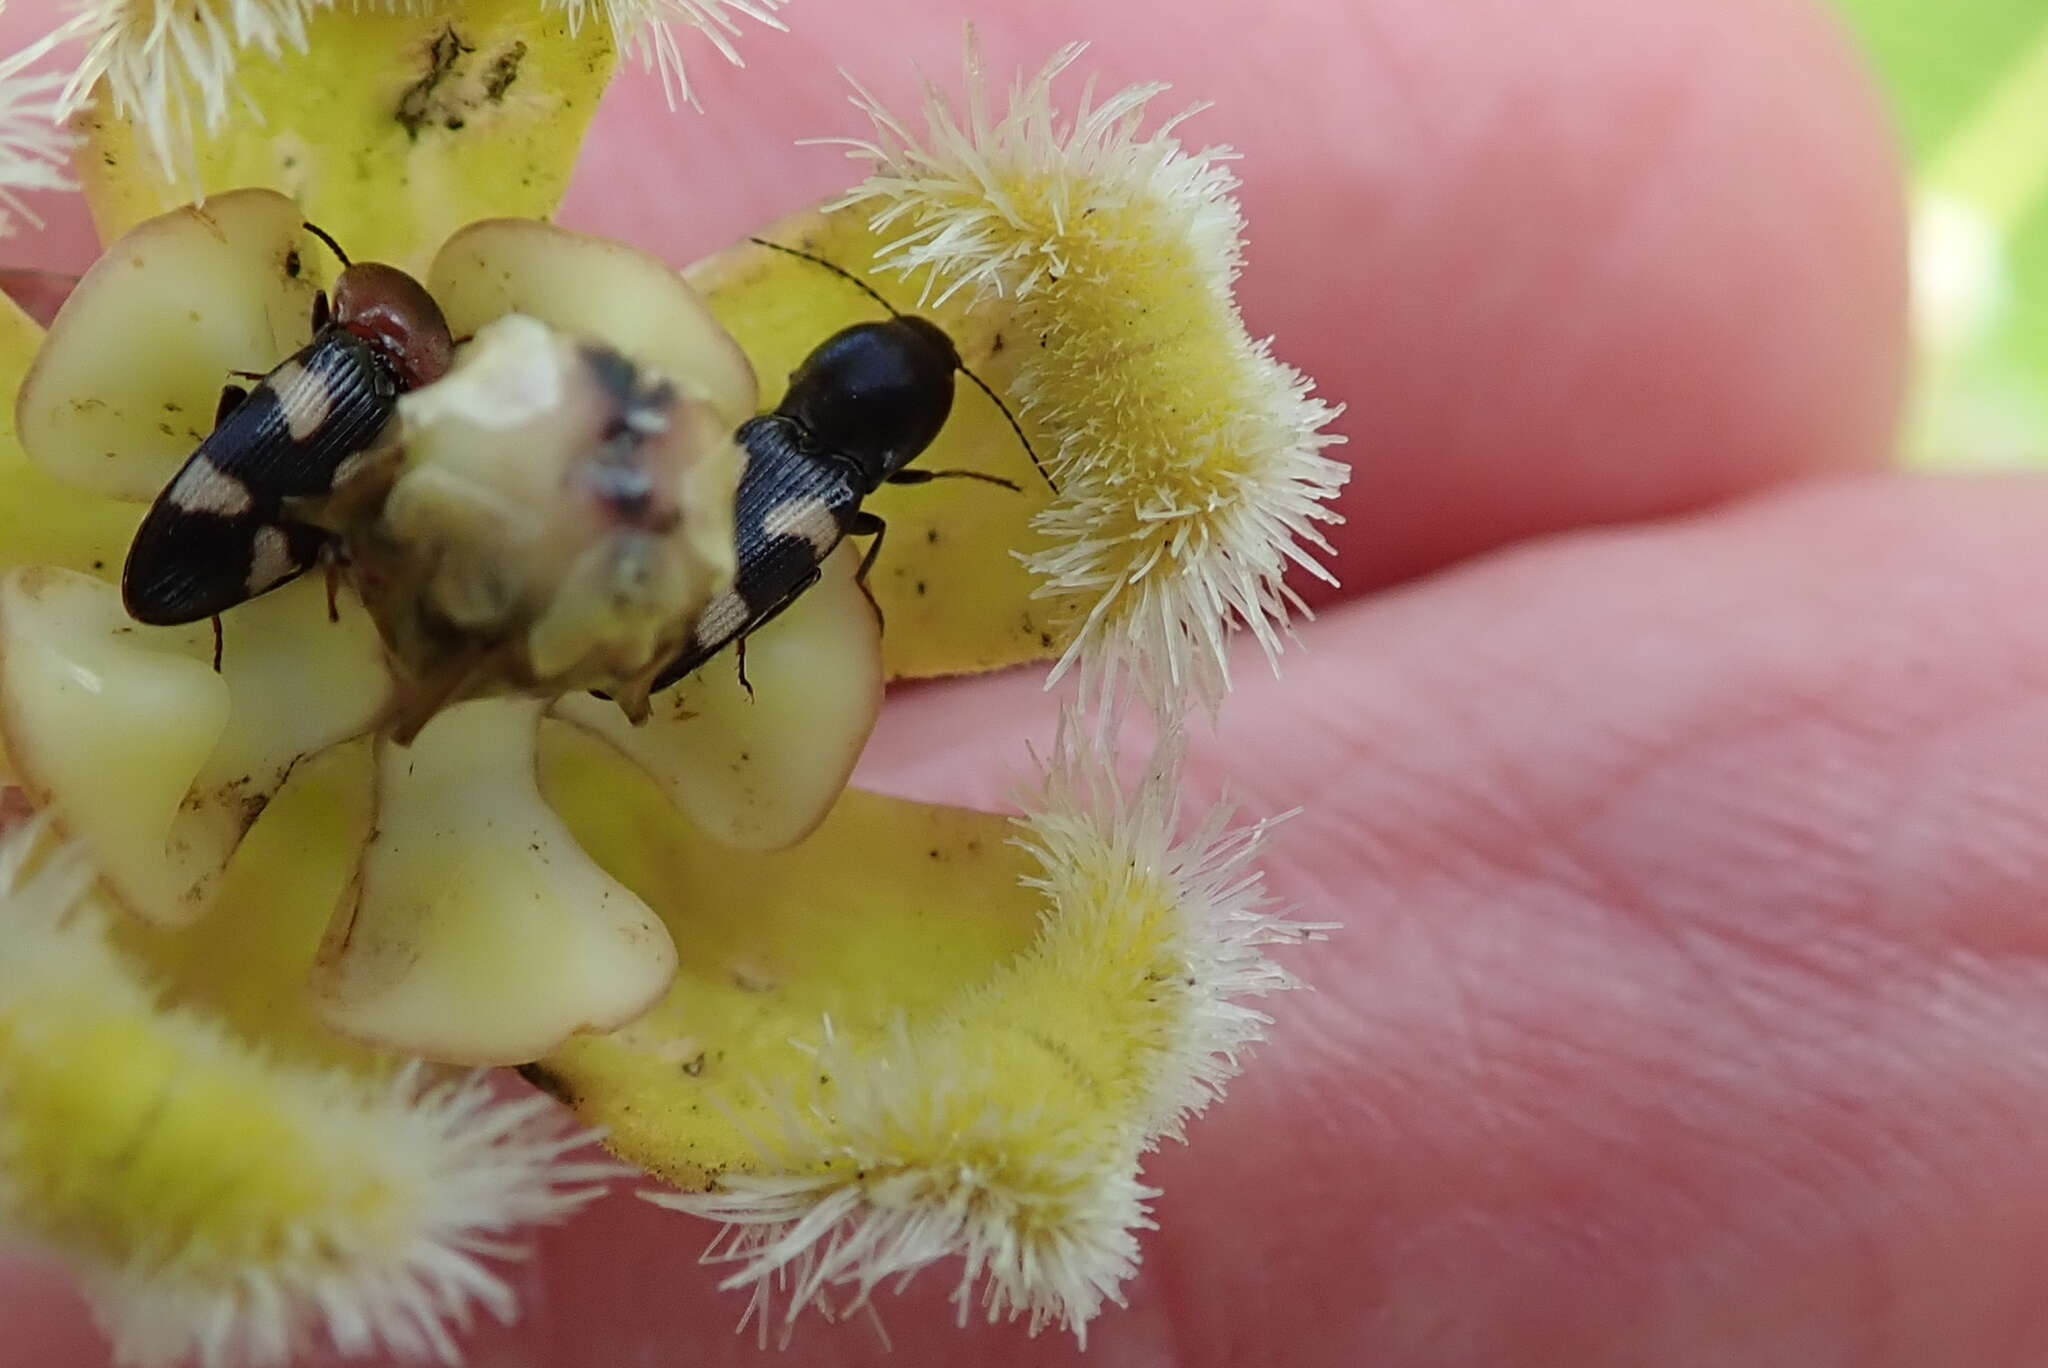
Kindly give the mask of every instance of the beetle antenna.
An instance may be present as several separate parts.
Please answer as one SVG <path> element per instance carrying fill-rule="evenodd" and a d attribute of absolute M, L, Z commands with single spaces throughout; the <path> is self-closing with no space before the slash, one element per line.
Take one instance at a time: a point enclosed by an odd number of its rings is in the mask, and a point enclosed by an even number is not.
<path fill-rule="evenodd" d="M 757 237 L 750 237 L 747 241 L 812 263 L 825 269 L 854 285 L 894 316 L 901 316 L 900 311 L 875 289 L 850 271 L 822 257 L 806 251 Z"/>
<path fill-rule="evenodd" d="M 854 285 L 895 317 L 903 317 L 901 311 L 859 276 L 839 265 L 813 253 L 758 237 L 749 237 L 750 242 L 815 264 Z M 957 368 L 997 406 L 1017 437 L 1038 474 L 1056 494 L 1058 489 L 1011 410 L 989 385 L 962 363 Z"/>
<path fill-rule="evenodd" d="M 324 243 L 340 261 L 345 269 L 352 265 L 350 259 L 332 235 L 312 222 L 303 222 L 302 227 Z"/>
<path fill-rule="evenodd" d="M 1004 402 L 987 383 L 962 364 L 957 369 L 991 400 L 1003 415 L 1015 434 L 1037 472 L 1054 493 L 1058 494 L 1058 487 L 1044 467 L 1018 421 Z"/>

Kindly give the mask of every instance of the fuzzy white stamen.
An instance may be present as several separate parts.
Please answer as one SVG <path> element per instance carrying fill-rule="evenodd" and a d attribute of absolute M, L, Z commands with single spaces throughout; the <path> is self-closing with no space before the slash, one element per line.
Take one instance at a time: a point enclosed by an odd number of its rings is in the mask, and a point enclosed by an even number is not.
<path fill-rule="evenodd" d="M 1269 1020 L 1241 1000 L 1295 985 L 1265 954 L 1266 945 L 1299 943 L 1321 929 L 1276 914 L 1253 862 L 1270 823 L 1235 828 L 1220 810 L 1179 838 L 1179 742 L 1165 741 L 1143 781 L 1126 787 L 1114 775 L 1108 742 L 1068 719 L 1018 840 L 1040 867 L 1029 881 L 1049 903 L 1038 942 L 938 1023 L 896 1024 L 883 1049 L 849 1049 L 825 1026 L 816 1056 L 832 1087 L 813 1110 L 784 1106 L 782 1133 L 763 1141 L 758 1172 L 724 1174 L 710 1193 L 646 1193 L 651 1201 L 726 1224 L 705 1259 L 738 1266 L 724 1285 L 752 1291 L 748 1317 L 765 1317 L 779 1292 L 791 1321 L 807 1306 L 843 1313 L 865 1306 L 876 1288 L 950 1256 L 963 1260 L 953 1298 L 964 1321 L 978 1287 L 988 1319 L 1024 1317 L 1033 1332 L 1056 1323 L 1078 1336 L 1137 1267 L 1136 1231 L 1151 1227 L 1141 1156 L 1219 1094 Z M 1046 1087 L 1012 1076 L 1018 1014 L 1029 1014 L 1034 1051 L 1059 1059 Z"/>
<path fill-rule="evenodd" d="M 698 29 L 735 67 L 745 65 L 732 39 L 742 32 L 735 13 L 782 32 L 787 28 L 773 13 L 784 0 L 547 0 L 567 14 L 573 33 L 593 6 L 602 9 L 622 51 L 634 52 L 648 69 L 657 69 L 671 110 L 679 100 L 698 108 L 673 27 L 678 24 Z"/>
<path fill-rule="evenodd" d="M 226 125 L 237 88 L 235 75 L 243 50 L 253 47 L 272 57 L 306 49 L 308 19 L 332 0 L 82 0 L 77 16 L 59 33 L 84 39 L 87 50 L 61 96 L 66 116 L 90 103 L 95 87 L 103 78 L 115 111 L 137 126 L 166 176 L 180 177 L 197 138 L 217 133 Z"/>
<path fill-rule="evenodd" d="M 1064 48 L 1034 77 L 1014 84 L 1006 112 L 993 116 L 970 38 L 965 115 L 928 88 L 922 140 L 857 84 L 855 103 L 874 123 L 872 139 L 837 139 L 873 172 L 841 205 L 870 205 L 874 230 L 890 240 L 877 259 L 907 274 L 922 274 L 927 295 L 941 299 L 960 291 L 1008 299 L 1023 330 L 1039 340 L 1013 385 L 1024 412 L 1054 438 L 1058 499 L 1036 522 L 1052 545 L 1025 558 L 1042 579 L 1041 593 L 1081 602 L 1054 679 L 1078 664 L 1091 693 L 1106 695 L 1128 676 L 1159 705 L 1190 696 L 1212 708 L 1229 684 L 1224 640 L 1233 623 L 1245 624 L 1273 660 L 1303 604 L 1282 579 L 1290 566 L 1330 581 L 1318 557 L 1332 551 L 1316 524 L 1338 521 L 1327 506 L 1349 474 L 1322 449 L 1341 439 L 1323 430 L 1340 410 L 1309 396 L 1310 383 L 1246 333 L 1231 292 L 1242 261 L 1242 222 L 1226 147 L 1187 152 L 1173 134 L 1187 113 L 1143 133 L 1144 111 L 1163 86 L 1133 86 L 1095 105 L 1087 88 L 1070 119 L 1056 112 L 1050 87 L 1083 49 Z"/>
<path fill-rule="evenodd" d="M 1113 725 L 1085 726 L 1076 711 L 1068 710 L 1036 794 L 1027 804 L 1018 844 L 1033 855 L 1041 871 L 1024 882 L 1043 891 L 1053 908 L 1140 908 L 1166 901 L 1176 912 L 1167 936 L 1173 957 L 1184 967 L 1179 1010 L 1168 1018 L 1142 1121 L 1148 1144 L 1180 1136 L 1183 1123 L 1222 1096 L 1244 1053 L 1260 1041 L 1272 1019 L 1245 1002 L 1301 984 L 1266 954 L 1267 946 L 1296 945 L 1322 938 L 1335 924 L 1294 921 L 1268 892 L 1256 861 L 1270 834 L 1292 811 L 1240 825 L 1230 803 L 1214 804 L 1190 830 L 1182 822 L 1183 738 L 1169 728 L 1139 783 L 1126 785 L 1114 771 Z"/>
<path fill-rule="evenodd" d="M 60 123 L 59 93 L 65 78 L 59 73 L 29 71 L 46 56 L 59 39 L 54 34 L 0 61 L 0 237 L 13 232 L 15 216 L 38 228 L 42 222 L 18 196 L 19 191 L 60 190 L 73 188 L 67 169 L 70 140 Z"/>
<path fill-rule="evenodd" d="M 785 1331 L 808 1308 L 840 1318 L 867 1307 L 876 1289 L 950 1257 L 962 1260 L 951 1298 L 963 1325 L 978 1300 L 988 1320 L 1024 1318 L 1032 1335 L 1054 1323 L 1085 1343 L 1087 1325 L 1107 1303 L 1124 1304 L 1121 1288 L 1140 1262 L 1136 1233 L 1154 1227 L 1147 1205 L 1158 1193 L 1138 1180 L 1141 1145 L 1134 1131 L 1117 1131 L 1109 1148 L 1089 1143 L 1044 1115 L 989 1106 L 971 1043 L 952 1037 L 920 1041 L 899 1027 L 885 1052 L 857 1054 L 832 1042 L 828 1022 L 819 1068 L 841 1082 L 831 1117 L 785 1110 L 783 1135 L 763 1144 L 762 1172 L 725 1175 L 710 1193 L 643 1192 L 654 1203 L 723 1223 L 702 1261 L 735 1266 L 721 1286 L 751 1293 L 740 1327 L 755 1322 L 764 1341 L 779 1295 Z"/>
<path fill-rule="evenodd" d="M 516 1313 L 513 1294 L 492 1264 L 518 1255 L 520 1227 L 561 1220 L 596 1196 L 617 1166 L 568 1157 L 593 1137 L 563 1128 L 548 1099 L 501 1100 L 484 1074 L 434 1074 L 415 1064 L 382 1081 L 275 1062 L 196 1011 L 167 1007 L 107 940 L 106 915 L 87 889 L 89 873 L 75 852 L 58 852 L 21 877 L 39 826 L 0 838 L 0 1170 L 0 1231 L 36 1242 L 73 1268 L 124 1364 L 165 1365 L 193 1360 L 207 1368 L 288 1363 L 324 1343 L 350 1357 L 380 1352 L 458 1362 L 458 1335 L 479 1308 L 504 1322 Z"/>

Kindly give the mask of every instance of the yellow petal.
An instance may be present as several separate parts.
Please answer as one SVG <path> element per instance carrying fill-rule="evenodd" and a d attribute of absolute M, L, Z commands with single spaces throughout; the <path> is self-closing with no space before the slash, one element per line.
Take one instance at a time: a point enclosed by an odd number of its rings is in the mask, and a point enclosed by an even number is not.
<path fill-rule="evenodd" d="M 0 1223 L 75 1273 L 120 1363 L 287 1363 L 332 1343 L 348 1359 L 385 1347 L 396 1359 L 455 1361 L 455 1338 L 481 1308 L 509 1320 L 514 1298 L 489 1262 L 512 1253 L 519 1226 L 562 1218 L 596 1194 L 589 1181 L 610 1175 L 567 1154 L 580 1143 L 531 1102 L 496 1102 L 484 1077 L 446 1081 L 387 1060 L 366 1075 L 281 1061 L 268 1034 L 244 1038 L 210 1015 L 168 1003 L 147 972 L 108 943 L 106 912 L 85 888 L 90 874 L 66 851 L 22 869 L 37 832 L 13 831 L 0 842 L 0 1135 Z"/>
<path fill-rule="evenodd" d="M 572 752 L 556 755 L 549 788 L 624 878 L 690 888 L 689 906 L 665 907 L 684 960 L 675 990 L 653 1013 L 610 1037 L 577 1041 L 525 1072 L 611 1132 L 608 1144 L 683 1189 L 655 1199 L 727 1226 L 709 1257 L 739 1265 L 730 1282 L 786 1296 L 790 1315 L 844 1286 L 854 1307 L 877 1287 L 950 1255 L 962 1257 L 988 1311 L 1081 1330 L 1133 1269 L 1149 1191 L 1138 1182 L 1139 1157 L 1215 1097 L 1267 1020 L 1245 1001 L 1292 984 L 1264 948 L 1302 940 L 1313 930 L 1276 916 L 1253 864 L 1266 824 L 1234 826 L 1222 811 L 1184 831 L 1178 802 L 1179 752 L 1171 730 L 1141 783 L 1118 782 L 1110 746 L 1069 721 L 1029 815 L 1017 822 L 849 792 L 810 841 L 772 858 L 737 856 L 668 830 L 616 785 L 605 792 L 606 829 L 591 825 L 598 773 Z"/>
<path fill-rule="evenodd" d="M 276 192 L 248 189 L 153 218 L 113 245 L 87 272 L 65 303 L 21 385 L 16 407 L 20 442 L 36 464 L 82 491 L 145 503 L 153 499 L 212 428 L 222 388 L 236 371 L 266 373 L 308 340 L 315 287 L 308 275 L 299 207 Z"/>
<path fill-rule="evenodd" d="M 546 792 L 586 847 L 614 875 L 649 898 L 673 932 L 681 961 L 675 986 L 652 1012 L 618 1033 L 573 1040 L 530 1075 L 574 1100 L 585 1120 L 608 1127 L 615 1152 L 681 1186 L 697 1188 L 722 1171 L 759 1165 L 757 1137 L 778 1131 L 780 1107 L 805 1105 L 820 1094 L 815 1048 L 826 1019 L 851 1052 L 881 1046 L 898 1016 L 927 1021 L 1029 944 L 1036 930 L 1040 899 L 1017 882 L 1030 867 L 1004 819 L 848 790 L 817 832 L 792 849 L 768 855 L 736 851 L 687 826 L 646 781 L 621 783 L 615 760 L 593 739 L 562 729 L 544 747 Z"/>
<path fill-rule="evenodd" d="M 27 458 L 16 436 L 13 403 L 0 403 L 0 567 L 45 563 L 87 573 L 117 574 L 142 509 L 85 493 L 67 486 Z M 0 292 L 0 395 L 15 395 L 43 338 L 42 330 L 6 296 Z"/>
<path fill-rule="evenodd" d="M 455 1062 L 489 1064 L 521 1062 L 551 1050 L 574 1031 L 611 1029 L 637 1016 L 668 986 L 676 963 L 667 935 L 644 904 L 587 858 L 536 789 L 534 735 L 543 703 L 500 699 L 466 703 L 437 716 L 409 748 L 379 745 L 376 826 L 358 871 L 352 901 L 337 919 L 312 980 L 324 1019 L 347 1035 L 407 1053 Z"/>
<path fill-rule="evenodd" d="M 455 13 L 441 5 L 350 4 L 319 8 L 307 24 L 307 48 L 273 58 L 245 51 L 234 74 L 233 112 L 220 132 L 199 137 L 189 178 L 167 176 L 141 130 L 111 110 L 106 89 L 77 122 L 87 141 L 76 162 L 103 241 L 200 194 L 249 185 L 275 187 L 291 195 L 356 258 L 384 261 L 421 274 L 436 247 L 461 224 L 491 216 L 545 216 L 553 211 L 567 183 L 585 127 L 613 69 L 615 55 L 608 24 L 587 21 L 573 35 L 563 9 L 526 0 L 466 0 Z"/>
<path fill-rule="evenodd" d="M 1056 655 L 1062 642 L 1052 629 L 1061 605 L 1031 598 L 1036 582 L 1011 553 L 1037 545 L 1029 525 L 1052 495 L 998 408 L 965 379 L 959 379 L 949 424 L 916 465 L 922 470 L 967 469 L 999 476 L 1019 485 L 1017 494 L 979 481 L 953 480 L 877 491 L 864 506 L 888 522 L 887 543 L 868 584 L 885 616 L 884 656 L 889 677 L 923 677 L 992 669 Z M 779 399 L 786 378 L 812 349 L 842 327 L 884 315 L 875 302 L 821 266 L 744 242 L 696 264 L 685 273 L 752 361 L 769 407 Z M 882 241 L 867 229 L 863 212 L 804 213 L 762 230 L 759 236 L 813 253 L 868 279 L 903 310 L 929 316 L 952 336 L 966 366 L 1003 395 L 1029 338 L 1004 331 L 998 309 L 920 308 L 914 293 L 892 284 L 873 258 Z"/>
<path fill-rule="evenodd" d="M 872 609 L 853 577 L 859 557 L 854 547 L 844 546 L 826 563 L 819 583 L 746 643 L 745 666 L 752 693 L 742 684 L 735 654 L 730 649 L 654 700 L 654 716 L 643 726 L 633 727 L 613 704 L 587 695 L 571 695 L 556 702 L 553 715 L 591 731 L 656 780 L 701 833 L 727 845 L 744 850 L 774 850 L 795 844 L 817 827 L 845 786 L 878 715 L 882 699 L 880 632 Z"/>
<path fill-rule="evenodd" d="M 0 580 L 0 725 L 18 782 L 87 850 L 100 873 L 134 913 L 161 924 L 187 922 L 204 910 L 236 845 L 301 756 L 363 731 L 382 708 L 387 688 L 377 641 L 360 614 L 329 625 L 319 604 L 322 586 L 306 580 L 250 604 L 227 623 L 221 674 L 212 670 L 209 627 L 147 628 L 128 620 L 111 585 L 61 569 L 27 566 Z"/>
<path fill-rule="evenodd" d="M 55 807 L 61 827 L 90 851 L 95 866 L 127 906 L 152 919 L 178 921 L 232 852 L 233 835 L 217 808 L 204 823 L 188 823 L 176 851 L 169 841 L 191 781 L 227 725 L 228 687 L 198 655 L 207 628 L 145 629 L 128 622 L 111 587 L 86 577 L 41 566 L 11 573 L 0 587 L 0 715 L 18 780 L 38 805 Z"/>
<path fill-rule="evenodd" d="M 1179 115 L 1147 128 L 1147 106 L 1165 86 L 1137 85 L 1098 99 L 1091 81 L 1063 111 L 1052 89 L 1084 49 L 1072 43 L 994 99 L 970 32 L 962 108 L 928 84 L 921 137 L 859 87 L 855 101 L 872 121 L 872 137 L 848 142 L 872 172 L 841 204 L 886 226 L 885 266 L 943 297 L 971 297 L 1026 343 L 1011 388 L 1051 438 L 1059 497 L 1034 524 L 1046 541 L 1026 558 L 1046 594 L 1067 601 L 1053 634 L 1064 646 L 1054 677 L 1076 666 L 1085 694 L 1101 697 L 1132 687 L 1156 713 L 1175 714 L 1195 701 L 1213 710 L 1228 687 L 1227 636 L 1241 625 L 1276 665 L 1301 602 L 1285 576 L 1302 572 L 1336 583 L 1321 561 L 1334 551 L 1319 525 L 1342 520 L 1328 507 L 1349 475 L 1324 449 L 1342 439 L 1324 430 L 1340 410 L 1311 396 L 1312 384 L 1247 331 L 1232 295 L 1243 258 L 1243 226 L 1227 147 L 1184 148 Z"/>

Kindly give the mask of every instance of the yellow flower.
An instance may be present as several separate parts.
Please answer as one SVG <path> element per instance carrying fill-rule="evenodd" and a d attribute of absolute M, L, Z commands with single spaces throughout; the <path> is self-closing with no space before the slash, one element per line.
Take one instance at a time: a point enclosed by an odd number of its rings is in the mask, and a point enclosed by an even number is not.
<path fill-rule="evenodd" d="M 787 1278 L 787 1310 L 861 1303 L 882 1282 L 951 1257 L 994 1315 L 1083 1330 L 1132 1273 L 1148 1215 L 1143 1156 L 1218 1092 L 1266 1020 L 1245 1001 L 1290 983 L 1265 951 L 1311 932 L 1268 907 L 1253 862 L 1264 826 L 1180 820 L 1178 696 L 1221 697 L 1221 639 L 1240 621 L 1275 650 L 1290 611 L 1284 565 L 1312 565 L 1341 469 L 1320 452 L 1330 411 L 1244 331 L 1229 296 L 1240 222 L 1217 157 L 1140 128 L 1146 89 L 1061 121 L 1049 92 L 1065 51 L 999 115 L 930 113 L 933 147 L 921 152 L 876 108 L 875 175 L 840 205 L 777 224 L 677 276 L 639 252 L 542 225 L 621 42 L 670 69 L 664 17 L 716 31 L 771 4 L 479 1 L 416 8 L 209 0 L 94 5 L 76 166 L 109 249 L 44 336 L 0 303 L 0 367 L 20 428 L 1 429 L 0 721 L 9 773 L 70 853 L 11 846 L 0 934 L 42 949 L 0 979 L 0 1218 L 76 1266 L 130 1360 L 280 1358 L 323 1329 L 346 1351 L 450 1352 L 466 1306 L 511 1310 L 481 1264 L 515 1225 L 567 1215 L 598 1171 L 550 1163 L 567 1141 L 534 1112 L 408 1062 L 513 1063 L 666 1187 L 655 1200 L 732 1227 L 716 1248 L 758 1299 Z M 607 347 L 699 418 L 668 613 L 601 619 L 576 572 L 491 522 L 431 513 L 432 564 L 402 561 L 330 620 L 316 575 L 227 612 L 218 672 L 209 630 L 133 624 L 112 584 L 140 512 L 205 434 L 224 377 L 270 369 L 308 337 L 311 292 L 333 269 L 300 220 L 423 279 L 467 347 L 455 373 L 399 400 L 397 474 L 373 516 L 396 535 L 449 479 L 535 484 L 580 440 L 567 417 L 492 463 L 493 403 L 555 392 L 581 346 Z M 652 720 L 587 693 L 585 637 L 657 651 L 730 572 L 728 435 L 826 335 L 880 311 L 857 281 L 895 264 L 925 273 L 924 303 L 989 395 L 962 391 L 922 467 L 995 475 L 873 495 L 890 531 L 866 599 L 843 546 L 816 587 L 748 641 L 744 685 L 725 656 L 654 698 Z M 1056 660 L 1087 681 L 1018 820 L 843 791 L 886 680 Z M 526 655 L 405 703 L 432 643 L 398 625 L 463 557 L 502 561 Z M 1115 776 L 1115 725 L 1132 698 L 1160 709 L 1164 739 L 1138 783 Z M 117 1183 L 84 1135 L 119 1132 L 152 1163 Z M 262 121 L 213 117 L 226 62 Z M 301 1140 L 331 1115 L 349 1145 Z M 62 882 L 82 855 L 98 891 Z"/>

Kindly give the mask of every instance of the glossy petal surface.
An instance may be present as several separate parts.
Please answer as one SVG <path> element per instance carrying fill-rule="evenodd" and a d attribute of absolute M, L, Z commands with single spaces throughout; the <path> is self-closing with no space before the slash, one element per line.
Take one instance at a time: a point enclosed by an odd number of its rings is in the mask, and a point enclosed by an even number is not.
<path fill-rule="evenodd" d="M 539 1056 L 577 1030 L 609 1030 L 635 1018 L 668 985 L 676 962 L 665 932 L 643 902 L 590 861 L 535 787 L 535 731 L 544 705 L 530 700 L 483 700 L 462 705 L 438 716 L 409 748 L 379 744 L 376 821 L 350 896 L 322 949 L 313 984 L 325 1020 L 349 1036 L 409 1053 L 462 1063 L 513 1063 Z"/>
<path fill-rule="evenodd" d="M 97 574 L 117 573 L 141 508 L 73 489 L 27 458 L 16 436 L 13 404 L 0 402 L 0 566 L 44 564 Z M 14 395 L 44 337 L 42 329 L 10 299 L 0 294 L 0 394 Z"/>
<path fill-rule="evenodd" d="M 747 642 L 745 665 L 752 692 L 741 684 L 735 652 L 729 650 L 654 699 L 654 714 L 645 726 L 632 727 L 614 705 L 588 695 L 569 695 L 554 705 L 555 716 L 591 731 L 662 785 L 672 801 L 704 835 L 741 850 L 768 851 L 793 845 L 817 827 L 842 791 L 878 716 L 882 700 L 879 623 L 852 576 L 859 555 L 844 546 L 828 563 L 820 583 Z"/>
<path fill-rule="evenodd" d="M 676 984 L 650 1014 L 617 1033 L 575 1040 L 543 1062 L 541 1078 L 574 1100 L 586 1120 L 611 1127 L 611 1143 L 621 1155 L 685 1187 L 700 1187 L 716 1172 L 762 1164 L 755 1137 L 776 1133 L 778 1106 L 803 1106 L 830 1094 L 815 1057 L 826 1024 L 855 1052 L 884 1043 L 893 1022 L 929 1023 L 1032 941 L 1040 899 L 1017 883 L 1030 861 L 1007 843 L 1013 829 L 1002 818 L 847 791 L 818 831 L 793 849 L 765 855 L 734 851 L 681 822 L 651 782 L 620 783 L 615 760 L 596 740 L 562 729 L 544 749 L 546 791 L 586 846 L 614 875 L 649 898 L 676 939 L 680 963 Z"/>
<path fill-rule="evenodd" d="M 183 628 L 142 628 L 127 618 L 111 585 L 54 567 L 29 567 L 0 580 L 0 722 L 18 781 L 85 847 L 128 909 L 153 923 L 186 923 L 205 909 L 234 850 L 299 758 L 366 730 L 382 707 L 387 685 L 375 639 L 359 615 L 330 625 L 318 605 L 319 585 L 303 581 L 238 611 L 225 639 L 221 673 L 211 667 L 212 638 L 205 623 Z"/>
<path fill-rule="evenodd" d="M 86 273 L 59 312 L 19 391 L 15 409 L 19 441 L 45 471 L 86 492 L 141 502 L 152 500 L 212 428 L 222 388 L 238 371 L 264 374 L 305 343 L 311 332 L 316 242 L 300 230 L 301 210 L 290 199 L 269 190 L 239 190 L 155 217 L 121 239 Z"/>

